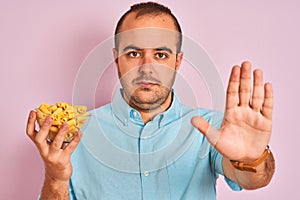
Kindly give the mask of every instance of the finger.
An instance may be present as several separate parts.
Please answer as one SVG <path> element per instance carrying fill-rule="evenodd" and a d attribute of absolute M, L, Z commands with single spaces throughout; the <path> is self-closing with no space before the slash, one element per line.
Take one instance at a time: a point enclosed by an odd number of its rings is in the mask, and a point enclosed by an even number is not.
<path fill-rule="evenodd" d="M 251 63 L 249 62 L 243 62 L 241 68 L 240 78 L 239 95 L 240 106 L 249 106 L 250 97 L 251 89 Z"/>
<path fill-rule="evenodd" d="M 261 70 L 256 70 L 253 72 L 254 76 L 253 88 L 252 101 L 252 109 L 255 111 L 261 111 L 262 105 L 264 101 L 264 93 L 263 78 L 263 74 Z"/>
<path fill-rule="evenodd" d="M 82 135 L 81 131 L 79 131 L 74 137 L 73 139 L 68 145 L 65 149 L 65 153 L 68 155 L 71 155 L 75 149 L 78 145 L 81 139 Z"/>
<path fill-rule="evenodd" d="M 33 142 L 36 135 L 37 131 L 35 129 L 36 114 L 35 111 L 30 111 L 28 118 L 27 124 L 26 127 L 26 133 Z"/>
<path fill-rule="evenodd" d="M 200 117 L 196 116 L 197 117 L 193 117 L 191 121 L 192 125 L 200 131 L 207 139 L 211 144 L 211 145 L 215 146 L 217 143 L 220 137 L 220 132 L 212 126 L 204 119 Z"/>
<path fill-rule="evenodd" d="M 35 141 L 38 145 L 38 146 L 42 147 L 40 146 L 47 144 L 46 138 L 47 138 L 50 128 L 52 124 L 52 120 L 48 115 L 45 119 L 45 120 L 42 125 L 39 132 L 36 134 Z"/>
<path fill-rule="evenodd" d="M 68 127 L 69 128 L 67 123 L 64 123 L 58 132 L 54 139 L 51 143 L 49 153 L 57 152 L 59 149 L 60 151 L 63 145 L 64 139 L 68 131 Z"/>
<path fill-rule="evenodd" d="M 240 73 L 240 67 L 238 66 L 234 66 L 232 69 L 232 70 L 229 81 L 227 91 L 226 108 L 229 109 L 234 107 L 238 105 L 239 101 L 239 95 L 238 90 L 239 92 Z"/>
<path fill-rule="evenodd" d="M 273 105 L 273 92 L 272 85 L 270 83 L 266 83 L 264 88 L 265 94 L 265 96 L 263 105 L 262 110 L 262 114 L 267 118 L 271 120 L 272 119 Z"/>

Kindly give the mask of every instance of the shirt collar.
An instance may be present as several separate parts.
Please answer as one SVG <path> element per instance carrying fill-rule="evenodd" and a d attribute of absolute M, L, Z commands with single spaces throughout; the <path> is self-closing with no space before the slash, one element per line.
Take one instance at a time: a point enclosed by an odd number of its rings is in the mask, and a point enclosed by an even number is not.
<path fill-rule="evenodd" d="M 115 116 L 126 126 L 131 118 L 136 124 L 143 125 L 143 121 L 141 119 L 139 112 L 127 104 L 122 95 L 123 91 L 121 88 L 119 92 L 118 90 L 114 96 L 112 103 L 112 111 Z M 182 106 L 176 96 L 174 90 L 172 90 L 172 94 L 173 96 L 171 105 L 166 111 L 159 114 L 151 121 L 157 121 L 159 127 L 164 126 L 181 117 L 182 110 Z"/>

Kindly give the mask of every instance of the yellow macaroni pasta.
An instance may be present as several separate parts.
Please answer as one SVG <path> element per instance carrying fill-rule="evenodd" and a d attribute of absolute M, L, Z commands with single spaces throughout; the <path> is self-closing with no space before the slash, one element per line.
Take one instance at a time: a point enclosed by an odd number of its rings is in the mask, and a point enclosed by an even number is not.
<path fill-rule="evenodd" d="M 37 109 L 36 107 L 37 118 L 37 122 L 41 127 L 43 123 L 47 116 L 51 117 L 52 121 L 52 125 L 49 132 L 48 136 L 48 140 L 53 141 L 56 135 L 63 124 L 63 123 L 67 123 L 69 127 L 68 133 L 67 133 L 65 137 L 64 142 L 70 142 L 79 129 L 83 127 L 90 115 L 91 114 L 87 112 L 87 107 L 78 105 L 74 106 L 68 103 L 64 102 L 58 102 L 54 105 L 51 105 L 47 103 L 45 103 L 41 104 Z"/>

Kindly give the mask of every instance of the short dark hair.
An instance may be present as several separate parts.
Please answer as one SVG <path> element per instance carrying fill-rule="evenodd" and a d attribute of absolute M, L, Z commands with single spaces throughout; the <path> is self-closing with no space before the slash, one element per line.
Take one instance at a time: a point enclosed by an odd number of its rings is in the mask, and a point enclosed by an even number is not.
<path fill-rule="evenodd" d="M 157 15 L 164 14 L 171 16 L 174 22 L 174 24 L 176 28 L 179 33 L 179 39 L 177 45 L 177 52 L 178 54 L 181 50 L 182 42 L 182 31 L 179 23 L 177 19 L 173 14 L 169 8 L 163 5 L 153 2 L 142 2 L 144 3 L 140 3 L 132 5 L 129 10 L 122 15 L 118 22 L 116 27 L 114 37 L 115 43 L 115 47 L 118 51 L 118 45 L 119 43 L 117 35 L 120 31 L 120 27 L 121 27 L 127 15 L 133 12 L 136 12 L 136 18 L 140 17 L 141 16 L 149 14 L 157 16 Z"/>

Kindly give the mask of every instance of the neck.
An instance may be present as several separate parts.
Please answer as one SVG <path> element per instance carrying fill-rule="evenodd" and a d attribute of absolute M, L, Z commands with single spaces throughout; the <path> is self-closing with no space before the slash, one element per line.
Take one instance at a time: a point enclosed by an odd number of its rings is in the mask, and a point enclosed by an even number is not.
<path fill-rule="evenodd" d="M 144 110 L 146 109 L 140 109 L 135 106 L 134 106 L 130 104 L 131 106 L 137 110 L 140 114 L 144 123 L 145 124 L 152 120 L 155 116 L 167 110 L 170 106 L 172 102 L 172 92 L 170 92 L 165 102 L 158 107 L 154 109 Z"/>
<path fill-rule="evenodd" d="M 155 109 L 147 110 L 138 110 L 141 116 L 144 123 L 145 124 L 152 120 L 154 117 L 160 113 L 161 113 L 167 110 L 170 106 L 172 102 L 172 94 L 170 93 L 166 100 L 162 105 Z"/>

